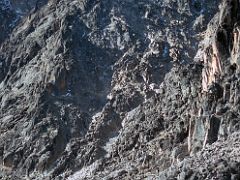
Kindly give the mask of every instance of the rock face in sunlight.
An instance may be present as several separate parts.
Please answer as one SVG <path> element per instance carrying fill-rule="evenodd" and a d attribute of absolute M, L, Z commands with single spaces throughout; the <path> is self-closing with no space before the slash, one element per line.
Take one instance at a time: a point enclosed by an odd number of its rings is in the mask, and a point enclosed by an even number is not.
<path fill-rule="evenodd" d="M 240 152 L 239 139 L 240 67 L 240 0 L 207 1 L 193 0 L 124 0 L 120 1 L 106 0 L 33 0 L 29 1 L 7 0 L 0 0 L 0 169 L 0 179 L 148 179 L 204 179 L 239 179 Z"/>

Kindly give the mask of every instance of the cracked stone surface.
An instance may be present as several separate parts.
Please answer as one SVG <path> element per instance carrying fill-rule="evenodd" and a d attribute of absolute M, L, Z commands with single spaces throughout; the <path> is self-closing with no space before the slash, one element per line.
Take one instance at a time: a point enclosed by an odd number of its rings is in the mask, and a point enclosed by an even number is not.
<path fill-rule="evenodd" d="M 193 0 L 124 0 L 120 1 L 104 0 L 32 0 L 28 1 L 8 0 L 0 0 L 0 174 L 0 179 L 54 179 L 58 180 L 65 179 L 73 180 L 86 179 L 155 179 L 163 180 L 228 179 L 240 179 L 239 138 L 240 67 L 240 0 L 207 1 Z"/>

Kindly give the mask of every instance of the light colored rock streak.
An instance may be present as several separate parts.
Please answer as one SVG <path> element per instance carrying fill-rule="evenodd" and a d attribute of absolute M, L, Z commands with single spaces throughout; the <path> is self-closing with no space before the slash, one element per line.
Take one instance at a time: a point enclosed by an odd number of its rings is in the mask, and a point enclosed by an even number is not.
<path fill-rule="evenodd" d="M 240 27 L 236 27 L 234 31 L 233 38 L 233 48 L 231 54 L 232 59 L 232 63 L 236 63 L 236 64 L 239 68 L 240 64 L 240 50 L 239 46 L 240 42 Z"/>

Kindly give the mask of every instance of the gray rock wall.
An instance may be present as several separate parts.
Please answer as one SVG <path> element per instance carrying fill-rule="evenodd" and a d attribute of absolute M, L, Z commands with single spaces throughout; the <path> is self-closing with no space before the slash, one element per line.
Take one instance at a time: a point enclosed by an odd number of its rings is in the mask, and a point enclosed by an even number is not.
<path fill-rule="evenodd" d="M 237 148 L 239 110 L 239 69 L 238 65 L 239 43 L 239 0 L 223 1 L 218 11 L 219 1 L 151 0 L 98 1 L 88 0 L 77 1 L 59 0 L 47 1 L 11 1 L 11 11 L 0 10 L 0 17 L 9 24 L 14 18 L 7 20 L 6 15 L 10 12 L 19 20 L 10 28 L 3 29 L 4 35 L 0 41 L 0 161 L 0 177 L 7 179 L 79 179 L 174 179 L 238 178 L 238 159 Z M 230 154 L 228 142 L 237 149 Z M 213 167 L 219 163 L 217 172 Z M 215 160 L 211 165 L 211 157 Z"/>

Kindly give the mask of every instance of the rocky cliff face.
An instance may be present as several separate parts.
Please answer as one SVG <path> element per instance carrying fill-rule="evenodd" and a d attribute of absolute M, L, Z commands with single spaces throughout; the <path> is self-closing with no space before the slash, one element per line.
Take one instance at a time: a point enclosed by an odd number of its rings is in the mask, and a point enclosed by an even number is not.
<path fill-rule="evenodd" d="M 0 149 L 0 178 L 5 179 L 162 179 L 239 179 L 239 98 L 239 78 L 240 8 L 238 0 L 211 1 L 165 0 L 129 0 L 117 1 L 105 0 L 101 1 L 85 0 L 14 1 L 0 1 L 0 14 L 2 33 L 0 39 Z"/>
<path fill-rule="evenodd" d="M 9 1 L 0 1 L 0 11 L 0 29 L 1 33 L 0 38 L 0 43 L 2 43 L 4 39 L 9 33 L 12 29 L 14 25 L 14 20 L 16 20 L 16 14 L 15 14 Z"/>
<path fill-rule="evenodd" d="M 32 14 L 35 10 L 35 12 L 48 2 L 46 1 L 48 0 L 21 0 L 23 1 L 15 0 L 1 0 L 0 3 L 0 29 L 1 33 L 0 38 L 0 44 L 5 40 L 3 39 L 7 38 L 13 29 L 20 21 L 23 17 L 32 12 Z"/>

